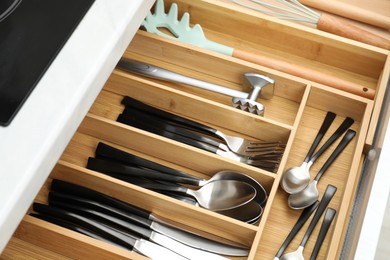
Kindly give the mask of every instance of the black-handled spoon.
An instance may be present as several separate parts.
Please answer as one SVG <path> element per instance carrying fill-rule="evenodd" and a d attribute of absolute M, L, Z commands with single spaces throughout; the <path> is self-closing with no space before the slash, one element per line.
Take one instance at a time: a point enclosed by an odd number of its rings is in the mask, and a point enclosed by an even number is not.
<path fill-rule="evenodd" d="M 319 193 L 317 188 L 317 184 L 320 179 L 336 159 L 351 141 L 357 133 L 353 130 L 349 129 L 333 152 L 329 157 L 317 174 L 313 181 L 304 189 L 298 193 L 290 194 L 288 200 L 288 204 L 291 208 L 296 209 L 301 209 L 309 206 L 313 203 L 318 199 Z"/>
<path fill-rule="evenodd" d="M 329 228 L 335 216 L 336 212 L 336 210 L 332 208 L 328 208 L 325 214 L 318 237 L 311 255 L 310 260 L 316 260 L 317 258 L 317 256 L 322 245 L 326 235 L 329 230 Z"/>
<path fill-rule="evenodd" d="M 316 202 L 309 207 L 308 207 L 303 210 L 300 216 L 288 235 L 276 254 L 274 260 L 276 260 L 280 258 L 280 257 L 286 249 L 291 242 L 292 240 L 300 230 L 309 218 L 314 211 L 318 206 L 319 205 L 319 201 Z"/>
<path fill-rule="evenodd" d="M 178 176 L 191 178 L 198 179 L 195 176 L 185 173 L 152 161 L 143 158 L 116 148 L 104 143 L 99 142 L 96 149 L 95 154 L 97 158 L 104 158 L 109 159 L 120 162 L 125 164 L 138 166 L 173 175 Z"/>
<path fill-rule="evenodd" d="M 284 255 L 279 259 L 284 260 L 288 260 L 303 259 L 303 251 L 307 242 L 311 235 L 320 218 L 326 209 L 331 200 L 336 192 L 337 188 L 336 187 L 332 185 L 328 185 L 326 190 L 317 209 L 301 242 L 297 250 L 293 252 Z"/>

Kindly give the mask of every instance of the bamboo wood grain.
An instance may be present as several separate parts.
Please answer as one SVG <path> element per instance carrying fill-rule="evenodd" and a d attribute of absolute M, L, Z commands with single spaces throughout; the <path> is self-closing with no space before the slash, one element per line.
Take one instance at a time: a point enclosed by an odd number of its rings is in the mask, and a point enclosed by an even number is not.
<path fill-rule="evenodd" d="M 148 259 L 134 252 L 96 240 L 81 234 L 30 216 L 25 216 L 21 223 L 16 231 L 15 236 L 38 247 L 38 252 L 40 247 L 50 251 L 55 252 L 71 259 L 96 259 L 98 255 L 98 259 L 124 259 L 145 260 Z"/>
<path fill-rule="evenodd" d="M 374 99 L 375 95 L 375 90 L 366 87 L 362 85 L 351 82 L 322 72 L 288 62 L 267 57 L 255 55 L 252 53 L 247 52 L 243 50 L 235 49 L 233 55 L 235 57 L 241 59 L 272 68 L 276 70 L 280 71 L 296 76 L 339 89 L 365 98 Z"/>
<path fill-rule="evenodd" d="M 382 37 L 376 34 L 360 28 L 350 23 L 345 22 L 333 15 L 323 13 L 320 18 L 317 24 L 317 29 L 354 40 L 389 50 L 390 48 L 390 40 Z"/>
<path fill-rule="evenodd" d="M 381 14 L 377 12 L 372 11 L 368 8 L 363 8 L 349 3 L 345 3 L 341 1 L 331 0 L 322 1 L 314 0 L 301 0 L 300 2 L 308 6 L 321 10 L 334 14 L 348 18 L 354 20 L 369 24 L 386 29 L 390 29 L 390 17 Z"/>

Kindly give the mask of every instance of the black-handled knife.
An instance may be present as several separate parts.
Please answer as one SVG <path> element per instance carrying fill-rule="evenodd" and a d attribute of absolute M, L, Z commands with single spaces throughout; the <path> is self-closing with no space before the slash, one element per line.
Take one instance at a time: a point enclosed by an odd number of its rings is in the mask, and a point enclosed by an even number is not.
<path fill-rule="evenodd" d="M 60 208 L 38 203 L 33 203 L 33 210 L 39 213 L 59 218 L 76 224 L 91 230 L 108 238 L 115 243 L 119 244 L 131 250 L 134 250 L 153 259 L 173 259 L 182 260 L 187 259 L 170 250 L 151 242 L 133 235 L 127 234 L 124 233 L 97 220 L 88 218 L 79 214 Z"/>
<path fill-rule="evenodd" d="M 91 208 L 86 205 L 81 205 L 74 201 L 67 199 L 63 200 L 58 196 L 51 196 L 49 199 L 49 204 L 51 205 L 78 213 L 89 218 L 96 219 L 106 223 L 106 225 L 113 227 L 127 233 L 130 232 L 130 234 L 135 233 L 143 238 L 162 246 L 188 259 L 211 259 L 222 260 L 227 258 L 215 254 L 197 249 L 179 242 L 164 235 L 154 231 L 151 229 L 138 225 L 131 221 L 126 221 L 125 219 L 116 216 L 110 212 Z"/>
<path fill-rule="evenodd" d="M 143 217 L 152 221 L 151 228 L 155 231 L 166 235 L 178 241 L 197 248 L 222 255 L 239 256 L 246 256 L 249 254 L 249 250 L 245 248 L 231 245 L 215 241 L 189 232 L 179 229 L 171 224 L 167 227 L 167 223 L 151 213 L 147 211 L 101 193 L 85 187 L 56 179 L 54 179 L 51 186 L 52 190 L 61 192 L 90 199 L 133 214 Z"/>

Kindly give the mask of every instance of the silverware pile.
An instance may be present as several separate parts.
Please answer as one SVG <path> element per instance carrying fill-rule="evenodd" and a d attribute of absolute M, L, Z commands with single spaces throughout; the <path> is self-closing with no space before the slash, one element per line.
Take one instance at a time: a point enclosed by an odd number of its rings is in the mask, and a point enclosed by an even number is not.
<path fill-rule="evenodd" d="M 87 168 L 160 193 L 185 202 L 208 209 L 227 216 L 249 223 L 256 223 L 261 217 L 263 210 L 262 205 L 266 202 L 267 198 L 266 192 L 260 183 L 246 174 L 234 171 L 226 170 L 218 172 L 209 179 L 205 180 L 197 177 L 165 166 L 124 151 L 101 142 L 97 146 L 95 153 L 95 158 L 91 157 L 88 159 Z"/>
<path fill-rule="evenodd" d="M 151 213 L 147 211 L 93 190 L 81 186 L 55 179 L 52 183 L 48 199 L 48 205 L 34 202 L 33 207 L 34 212 L 30 215 L 83 234 L 121 247 L 135 251 L 153 259 L 228 259 L 220 255 L 239 256 L 247 256 L 249 251 L 245 248 L 222 243 L 185 231 L 163 221 Z"/>
<path fill-rule="evenodd" d="M 265 141 L 249 140 L 239 137 L 227 135 L 216 129 L 200 123 L 168 112 L 146 104 L 130 97 L 126 96 L 122 101 L 125 106 L 123 113 L 119 115 L 117 121 L 129 125 L 193 146 L 216 154 L 221 156 L 269 171 L 274 172 L 277 170 L 284 151 L 285 145 L 278 141 L 269 142 Z"/>

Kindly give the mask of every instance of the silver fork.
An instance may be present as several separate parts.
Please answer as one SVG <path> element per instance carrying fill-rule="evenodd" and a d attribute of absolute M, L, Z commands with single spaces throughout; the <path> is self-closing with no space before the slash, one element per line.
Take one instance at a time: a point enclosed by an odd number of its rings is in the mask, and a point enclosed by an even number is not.
<path fill-rule="evenodd" d="M 257 155 L 253 157 L 244 156 L 233 152 L 229 150 L 224 150 L 219 147 L 206 142 L 201 141 L 198 137 L 194 137 L 194 135 L 190 135 L 176 127 L 167 125 L 158 120 L 148 120 L 137 118 L 137 117 L 127 113 L 123 113 L 118 116 L 117 121 L 135 127 L 145 130 L 188 145 L 207 151 L 232 160 L 254 166 L 268 171 L 275 172 L 278 168 L 282 153 L 276 154 L 268 153 L 270 154 Z"/>
<path fill-rule="evenodd" d="M 249 156 L 262 155 L 272 153 L 283 153 L 285 145 L 279 141 L 271 142 L 266 142 L 262 141 L 250 140 L 240 137 L 228 135 L 216 129 L 213 129 L 216 131 L 213 133 L 222 139 L 231 151 L 245 156 Z"/>
<path fill-rule="evenodd" d="M 253 158 L 258 156 L 262 156 L 270 154 L 283 154 L 285 145 L 280 142 L 267 142 L 255 140 L 250 140 L 240 137 L 228 135 L 216 129 L 201 123 L 161 110 L 134 99 L 127 96 L 122 100 L 122 104 L 127 105 L 123 113 L 126 114 L 130 114 L 134 113 L 134 110 L 140 110 L 152 116 L 167 120 L 181 127 L 216 138 L 224 142 L 229 150 L 234 153 L 247 157 Z M 224 146 L 219 148 L 224 149 Z"/>

